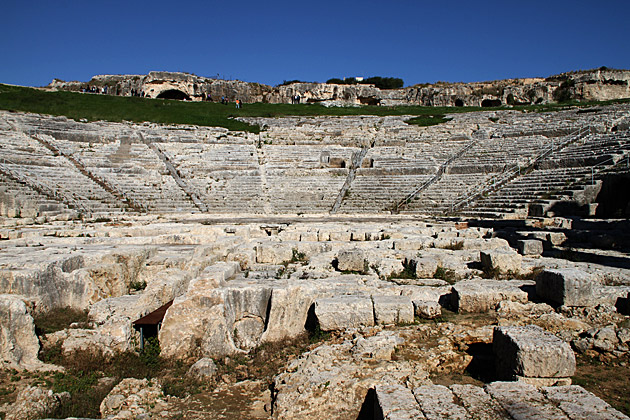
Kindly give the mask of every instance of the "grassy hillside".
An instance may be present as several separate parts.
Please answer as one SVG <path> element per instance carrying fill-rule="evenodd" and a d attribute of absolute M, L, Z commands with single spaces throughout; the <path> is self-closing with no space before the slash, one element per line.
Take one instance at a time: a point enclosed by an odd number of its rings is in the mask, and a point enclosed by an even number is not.
<path fill-rule="evenodd" d="M 378 106 L 344 107 L 325 107 L 318 104 L 266 104 L 262 103 L 246 104 L 240 109 L 236 109 L 234 104 L 225 105 L 208 102 L 191 102 L 133 97 L 124 97 L 70 92 L 48 92 L 32 88 L 13 86 L 0 84 L 0 109 L 6 110 L 66 116 L 76 120 L 85 119 L 89 121 L 103 120 L 117 122 L 124 121 L 141 122 L 148 121 L 165 124 L 186 124 L 224 127 L 231 130 L 240 130 L 258 133 L 260 128 L 232 119 L 239 116 L 258 117 L 303 116 L 321 116 L 375 115 L 379 116 L 402 115 L 417 116 L 407 122 L 423 126 L 435 125 L 446 121 L 444 115 L 448 113 L 468 112 L 493 109 L 491 108 L 465 107 L 457 108 L 449 107 L 399 106 L 392 107 Z M 559 109 L 560 105 L 514 107 L 518 109 L 545 111 Z"/>

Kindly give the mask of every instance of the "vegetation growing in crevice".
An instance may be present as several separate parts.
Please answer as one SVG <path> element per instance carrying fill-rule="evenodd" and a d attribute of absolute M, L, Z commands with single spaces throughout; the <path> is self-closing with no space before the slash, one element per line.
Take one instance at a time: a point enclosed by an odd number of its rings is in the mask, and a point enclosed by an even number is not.
<path fill-rule="evenodd" d="M 450 284 L 454 284 L 458 279 L 458 278 L 454 270 L 445 268 L 443 266 L 439 265 L 433 275 L 433 278 L 445 281 Z"/>
<path fill-rule="evenodd" d="M 137 291 L 144 290 L 147 286 L 147 285 L 146 281 L 142 280 L 143 281 L 137 280 L 132 280 L 129 285 L 129 289 L 132 291 Z"/>
<path fill-rule="evenodd" d="M 417 279 L 416 268 L 417 264 L 415 260 L 410 259 L 406 259 L 402 261 L 403 268 L 401 271 L 392 273 L 388 278 L 388 280 L 397 279 Z"/>
<path fill-rule="evenodd" d="M 292 249 L 292 257 L 289 263 L 298 263 L 306 264 L 308 261 L 305 254 L 306 253 L 300 252 L 296 249 Z"/>
<path fill-rule="evenodd" d="M 575 81 L 567 78 L 560 85 L 553 93 L 553 97 L 555 101 L 561 103 L 566 102 L 573 99 L 573 89 L 575 86 Z"/>
<path fill-rule="evenodd" d="M 49 334 L 66 329 L 70 328 L 73 324 L 80 328 L 89 328 L 88 310 L 81 310 L 69 307 L 64 308 L 55 308 L 45 312 L 34 315 L 34 321 L 37 335 L 42 335 Z"/>
<path fill-rule="evenodd" d="M 453 242 L 443 247 L 443 249 L 452 250 L 463 250 L 464 248 L 464 241 L 455 241 L 457 242 Z"/>

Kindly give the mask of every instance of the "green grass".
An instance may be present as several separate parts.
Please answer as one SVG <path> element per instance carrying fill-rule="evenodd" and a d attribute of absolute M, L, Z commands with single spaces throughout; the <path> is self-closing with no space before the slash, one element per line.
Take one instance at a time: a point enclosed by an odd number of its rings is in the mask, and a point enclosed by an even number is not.
<path fill-rule="evenodd" d="M 88 320 L 88 310 L 83 311 L 67 307 L 65 308 L 58 308 L 52 309 L 47 312 L 35 315 L 34 321 L 38 334 L 49 334 L 69 328 L 71 324 L 76 323 L 80 324 L 81 327 L 87 327 Z"/>
<path fill-rule="evenodd" d="M 77 120 L 84 119 L 90 121 L 103 120 L 117 122 L 125 121 L 140 122 L 149 121 L 164 124 L 190 124 L 208 126 L 219 126 L 234 130 L 258 132 L 259 128 L 235 120 L 227 119 L 238 110 L 216 103 L 198 103 L 169 100 L 158 100 L 135 97 L 124 97 L 66 92 L 46 92 L 37 89 L 4 85 L 0 85 L 0 109 L 64 116 Z"/>
<path fill-rule="evenodd" d="M 76 93 L 72 92 L 49 92 L 38 89 L 0 84 L 0 109 L 12 111 L 28 112 L 62 116 L 77 120 L 95 121 L 100 120 L 119 122 L 123 121 L 140 122 L 147 121 L 164 124 L 185 124 L 222 127 L 232 130 L 258 133 L 261 128 L 232 119 L 235 117 L 330 116 L 374 115 L 381 116 L 410 115 L 415 117 L 406 122 L 424 127 L 439 124 L 449 120 L 444 115 L 456 113 L 508 109 L 513 109 L 532 112 L 548 112 L 564 109 L 568 106 L 587 106 L 626 102 L 630 100 L 599 102 L 518 106 L 508 108 L 400 106 L 325 107 L 319 104 L 268 104 L 262 103 L 246 104 L 240 109 L 236 109 L 233 104 L 225 105 L 207 102 L 186 102 L 182 101 Z"/>

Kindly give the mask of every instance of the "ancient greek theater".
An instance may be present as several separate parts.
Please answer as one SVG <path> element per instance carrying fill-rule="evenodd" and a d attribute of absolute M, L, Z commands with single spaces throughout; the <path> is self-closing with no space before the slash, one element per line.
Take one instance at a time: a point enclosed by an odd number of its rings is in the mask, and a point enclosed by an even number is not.
<path fill-rule="evenodd" d="M 36 93 L 124 104 L 189 105 L 201 110 L 229 109 L 229 121 L 252 129 L 234 130 L 225 126 L 165 123 L 124 117 L 119 121 L 29 111 L 14 105 L 0 109 L 0 418 L 9 419 L 429 419 L 493 420 L 498 419 L 630 419 L 630 72 L 601 69 L 537 79 L 380 89 L 372 85 L 294 83 L 276 87 L 163 72 L 137 76 L 98 76 L 88 82 L 55 81 Z M 442 107 L 434 123 L 413 124 L 416 113 L 386 113 L 387 107 Z M 284 106 L 282 115 L 246 113 L 259 103 Z"/>

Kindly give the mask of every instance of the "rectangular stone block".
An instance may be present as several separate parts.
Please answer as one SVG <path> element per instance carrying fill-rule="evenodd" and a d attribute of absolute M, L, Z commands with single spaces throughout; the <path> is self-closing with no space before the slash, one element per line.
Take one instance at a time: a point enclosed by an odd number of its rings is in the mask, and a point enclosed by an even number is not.
<path fill-rule="evenodd" d="M 511 250 L 496 249 L 494 250 L 480 251 L 480 257 L 481 263 L 484 268 L 506 272 L 510 271 L 515 273 L 521 270 L 522 256 Z"/>
<path fill-rule="evenodd" d="M 494 382 L 485 386 L 486 391 L 505 409 L 512 418 L 522 420 L 567 420 L 570 418 L 557 407 L 549 402 L 533 385 L 516 382 Z"/>
<path fill-rule="evenodd" d="M 497 376 L 502 379 L 509 380 L 514 380 L 518 377 L 541 378 L 568 378 L 575 373 L 576 364 L 575 355 L 569 344 L 550 333 L 537 326 L 513 326 L 495 327 L 493 337 L 493 352 L 495 356 L 495 364 Z"/>
<path fill-rule="evenodd" d="M 317 242 L 319 238 L 318 237 L 318 232 L 316 231 L 309 231 L 305 232 L 301 232 L 299 240 L 303 242 Z"/>
<path fill-rule="evenodd" d="M 297 244 L 285 243 L 278 243 L 267 243 L 256 245 L 256 262 L 260 263 L 275 264 L 280 264 L 286 261 L 290 261 L 293 255 L 293 249 L 297 249 Z"/>
<path fill-rule="evenodd" d="M 413 393 L 420 406 L 422 411 L 427 419 L 451 419 L 472 420 L 473 417 L 469 414 L 465 408 L 455 402 L 455 397 L 451 390 L 444 386 L 440 385 L 424 385 L 414 389 Z"/>
<path fill-rule="evenodd" d="M 512 418 L 503 410 L 501 406 L 486 393 L 483 388 L 472 385 L 455 384 L 449 386 L 450 389 L 469 413 L 474 413 L 474 420 L 512 420 Z"/>
<path fill-rule="evenodd" d="M 375 389 L 377 403 L 382 413 L 384 419 L 392 420 L 415 419 L 423 419 L 427 418 L 422 413 L 418 404 L 411 390 L 405 387 L 401 384 L 378 384 Z"/>
<path fill-rule="evenodd" d="M 372 300 L 370 297 L 362 296 L 357 296 L 345 295 L 336 297 L 319 299 L 315 303 L 315 313 L 321 329 L 325 331 L 334 330 L 341 330 L 349 328 L 358 328 L 362 326 L 374 326 L 374 314 Z"/>
<path fill-rule="evenodd" d="M 526 256 L 540 256 L 543 252 L 543 243 L 539 240 L 532 239 L 528 240 L 517 240 L 517 247 L 520 254 Z"/>
<path fill-rule="evenodd" d="M 421 250 L 429 247 L 429 245 L 433 242 L 433 238 L 416 238 L 412 239 L 398 239 L 394 241 L 394 249 L 399 250 Z"/>
<path fill-rule="evenodd" d="M 533 285 L 533 282 L 516 280 L 503 281 L 495 280 L 464 280 L 456 283 L 452 288 L 452 303 L 458 312 L 479 313 L 485 312 L 496 309 L 500 302 L 505 301 L 513 301 L 523 303 L 528 302 L 528 293 L 522 290 L 523 286 Z"/>
<path fill-rule="evenodd" d="M 421 318 L 426 319 L 432 319 L 442 316 L 441 307 L 439 303 L 435 301 L 413 300 L 415 315 Z"/>
<path fill-rule="evenodd" d="M 329 233 L 330 241 L 350 242 L 351 240 L 352 235 L 350 231 L 332 231 Z"/>
<path fill-rule="evenodd" d="M 630 418 L 612 407 L 607 403 L 588 391 L 579 386 L 574 385 L 572 386 L 562 386 L 546 387 L 541 389 L 542 393 L 562 410 L 567 413 L 572 420 L 627 420 Z"/>
<path fill-rule="evenodd" d="M 570 268 L 566 269 L 547 269 L 541 272 L 536 278 L 536 292 L 538 296 L 546 301 L 568 306 L 590 306 L 596 303 L 594 300 L 594 281 L 589 274 L 577 269 Z"/>
<path fill-rule="evenodd" d="M 353 271 L 360 272 L 364 271 L 365 267 L 365 255 L 363 250 L 357 249 L 351 249 L 349 250 L 341 250 L 338 254 L 337 260 L 338 262 L 338 266 L 337 268 L 341 271 Z"/>
<path fill-rule="evenodd" d="M 406 296 L 373 296 L 375 322 L 378 324 L 386 324 L 409 323 L 413 322 L 414 318 L 414 307 L 410 298 Z"/>

